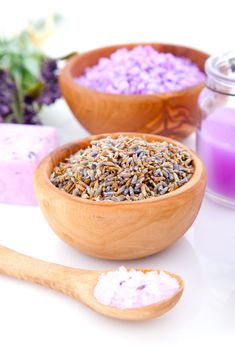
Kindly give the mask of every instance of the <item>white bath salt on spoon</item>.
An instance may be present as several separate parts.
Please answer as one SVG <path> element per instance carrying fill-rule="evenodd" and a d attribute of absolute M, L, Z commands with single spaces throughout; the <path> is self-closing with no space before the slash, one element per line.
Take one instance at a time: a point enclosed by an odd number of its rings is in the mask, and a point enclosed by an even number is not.
<path fill-rule="evenodd" d="M 166 300 L 172 297 L 179 292 L 180 286 L 178 280 L 167 273 L 163 271 L 159 271 L 153 270 L 147 271 L 131 269 L 129 270 L 122 266 L 117 271 L 110 271 L 101 275 L 94 290 L 94 295 L 101 304 L 122 309 L 135 308 L 140 308 Z"/>

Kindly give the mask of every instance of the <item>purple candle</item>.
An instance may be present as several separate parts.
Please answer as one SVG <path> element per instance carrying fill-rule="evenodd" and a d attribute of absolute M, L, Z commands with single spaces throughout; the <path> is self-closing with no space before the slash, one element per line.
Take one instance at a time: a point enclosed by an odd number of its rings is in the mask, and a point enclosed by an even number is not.
<path fill-rule="evenodd" d="M 214 112 L 208 115 L 202 122 L 201 127 L 197 132 L 197 150 L 206 167 L 207 173 L 207 186 L 210 193 L 224 197 L 235 204 L 235 109 L 223 107 L 225 108 L 219 108 Z"/>

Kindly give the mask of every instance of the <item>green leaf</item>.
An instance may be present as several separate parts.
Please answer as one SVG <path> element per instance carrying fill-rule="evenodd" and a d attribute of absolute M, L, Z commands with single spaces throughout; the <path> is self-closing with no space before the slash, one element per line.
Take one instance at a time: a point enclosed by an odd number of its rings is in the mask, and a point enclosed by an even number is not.
<path fill-rule="evenodd" d="M 37 57 L 33 56 L 27 56 L 29 57 L 24 57 L 22 62 L 24 70 L 27 71 L 33 76 L 38 79 L 38 78 L 40 75 L 40 71 L 42 63 L 42 60 Z"/>
<path fill-rule="evenodd" d="M 27 95 L 29 95 L 35 98 L 37 98 L 41 93 L 44 87 L 44 83 L 41 81 L 37 82 L 29 91 L 28 89 Z"/>

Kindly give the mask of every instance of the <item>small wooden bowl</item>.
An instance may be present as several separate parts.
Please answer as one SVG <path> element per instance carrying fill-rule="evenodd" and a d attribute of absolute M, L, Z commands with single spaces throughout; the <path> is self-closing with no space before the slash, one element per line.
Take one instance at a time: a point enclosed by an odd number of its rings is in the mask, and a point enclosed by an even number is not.
<path fill-rule="evenodd" d="M 192 153 L 195 171 L 190 181 L 178 189 L 162 196 L 138 201 L 112 202 L 106 201 L 98 202 L 73 196 L 57 188 L 50 182 L 49 177 L 56 165 L 70 155 L 82 148 L 86 148 L 92 140 L 99 139 L 109 134 L 102 134 L 88 137 L 61 147 L 54 151 L 41 162 L 36 170 L 35 177 L 35 190 L 39 204 L 49 224 L 58 236 L 71 245 L 86 253 L 97 257 L 111 259 L 132 259 L 144 257 L 161 251 L 171 245 L 187 231 L 195 219 L 199 210 L 205 190 L 206 177 L 203 164 L 197 155 L 181 144 L 186 149 Z M 177 144 L 176 141 L 160 136 L 148 134 L 121 133 L 127 135 L 144 137 L 148 141 L 165 141 Z M 120 134 L 110 134 L 115 138 Z"/>
<path fill-rule="evenodd" d="M 199 117 L 199 110 L 197 102 L 199 93 L 204 86 L 204 81 L 192 87 L 180 91 L 161 94 L 145 95 L 118 95 L 98 92 L 84 87 L 78 84 L 74 79 L 82 74 L 86 68 L 95 65 L 101 57 L 109 57 L 111 53 L 122 47 L 130 49 L 139 44 L 124 44 L 101 48 L 81 54 L 77 55 L 70 60 L 62 71 L 60 77 L 60 86 L 63 94 L 71 110 L 79 122 L 90 132 L 94 134 L 120 132 L 133 132 L 152 133 L 166 136 L 181 140 L 194 131 Z M 177 56 L 183 56 L 188 58 L 197 65 L 203 72 L 205 60 L 209 57 L 206 53 L 191 48 L 175 45 L 151 43 L 154 48 L 161 52 L 169 52 Z"/>

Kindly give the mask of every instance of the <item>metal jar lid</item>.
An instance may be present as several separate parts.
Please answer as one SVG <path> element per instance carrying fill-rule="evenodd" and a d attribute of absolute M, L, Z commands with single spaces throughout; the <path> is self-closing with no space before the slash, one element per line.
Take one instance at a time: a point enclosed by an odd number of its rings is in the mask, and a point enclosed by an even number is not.
<path fill-rule="evenodd" d="M 235 95 L 235 52 L 231 51 L 224 54 L 220 56 L 213 56 L 206 60 L 205 69 L 208 77 L 207 82 L 207 86 L 218 92 L 219 92 L 231 95 Z"/>

